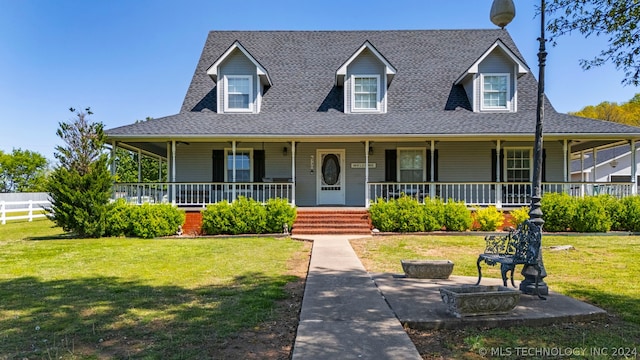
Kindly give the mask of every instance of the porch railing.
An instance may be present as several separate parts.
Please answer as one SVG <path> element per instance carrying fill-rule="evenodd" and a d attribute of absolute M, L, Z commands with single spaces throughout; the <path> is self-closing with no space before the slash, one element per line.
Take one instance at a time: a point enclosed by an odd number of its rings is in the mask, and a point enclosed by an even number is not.
<path fill-rule="evenodd" d="M 413 197 L 422 202 L 426 198 L 440 198 L 446 202 L 450 200 L 461 201 L 470 206 L 478 205 L 482 206 L 495 205 L 499 207 L 515 207 L 526 206 L 530 204 L 531 183 L 479 182 L 439 182 L 435 183 L 369 183 L 369 194 L 371 202 L 379 198 L 387 200 L 405 195 Z M 543 194 L 551 192 L 564 193 L 577 197 L 588 195 L 608 194 L 618 198 L 634 195 L 633 188 L 634 184 L 630 183 L 596 182 L 557 182 L 555 183 L 542 183 Z"/>
<path fill-rule="evenodd" d="M 272 198 L 286 199 L 292 204 L 294 200 L 293 182 L 262 182 L 260 183 L 119 183 L 114 186 L 114 199 L 123 198 L 132 203 L 174 203 L 179 206 L 197 206 L 201 207 L 226 200 L 230 203 L 240 196 L 251 198 L 263 203 Z M 439 198 L 445 201 L 461 201 L 470 206 L 483 206 L 494 205 L 498 207 L 517 207 L 529 205 L 531 183 L 477 182 L 395 183 L 373 182 L 369 184 L 369 200 L 374 201 L 379 198 L 387 200 L 400 197 L 405 194 L 422 201 L 427 198 Z M 543 183 L 543 193 L 556 192 L 578 197 L 589 195 L 607 194 L 620 198 L 636 194 L 633 183 L 595 182 L 555 182 L 553 183 Z"/>
<path fill-rule="evenodd" d="M 291 204 L 293 183 L 205 183 L 119 183 L 114 185 L 114 199 L 122 198 L 131 203 L 174 203 L 179 206 L 204 206 L 226 200 L 232 202 L 239 197 L 243 196 L 264 203 L 273 198 L 287 199 Z"/>

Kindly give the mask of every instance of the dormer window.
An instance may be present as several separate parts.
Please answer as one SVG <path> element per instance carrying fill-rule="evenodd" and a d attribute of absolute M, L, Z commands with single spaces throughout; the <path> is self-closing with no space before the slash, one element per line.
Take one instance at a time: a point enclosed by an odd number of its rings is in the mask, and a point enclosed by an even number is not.
<path fill-rule="evenodd" d="M 467 70 L 462 73 L 454 83 L 463 87 L 467 95 L 473 112 L 517 112 L 518 84 L 519 78 L 530 71 L 524 62 L 499 39 L 477 59 Z"/>
<path fill-rule="evenodd" d="M 252 112 L 253 110 L 252 76 L 228 75 L 225 78 L 226 91 L 225 92 L 226 96 L 225 107 L 225 111 L 233 112 L 235 111 L 240 112 L 244 111 L 248 112 Z"/>
<path fill-rule="evenodd" d="M 361 111 L 378 111 L 380 108 L 380 93 L 379 89 L 380 77 L 377 75 L 353 75 L 353 89 L 352 93 L 353 97 L 352 102 L 354 112 Z"/>
<path fill-rule="evenodd" d="M 481 106 L 482 104 L 481 110 L 504 110 L 509 109 L 509 104 L 510 94 L 509 89 L 510 77 L 508 73 L 502 73 L 500 74 L 481 74 L 482 93 Z"/>
<path fill-rule="evenodd" d="M 345 113 L 387 113 L 387 92 L 389 85 L 396 74 L 396 70 L 389 62 L 368 40 L 344 63 L 340 67 L 336 72 L 336 80 L 335 85 L 339 87 L 344 86 L 344 109 Z"/>
<path fill-rule="evenodd" d="M 207 72 L 211 79 L 218 84 L 217 89 L 217 113 L 259 113 L 261 108 L 261 100 L 264 93 L 265 89 L 272 86 L 271 80 L 265 68 L 236 40 L 210 67 Z"/>

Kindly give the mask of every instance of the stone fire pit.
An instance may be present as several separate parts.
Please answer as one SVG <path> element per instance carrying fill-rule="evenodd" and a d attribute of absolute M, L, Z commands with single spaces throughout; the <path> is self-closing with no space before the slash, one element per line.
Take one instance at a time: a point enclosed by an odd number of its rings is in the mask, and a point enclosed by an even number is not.
<path fill-rule="evenodd" d="M 448 279 L 452 272 L 454 265 L 453 261 L 447 260 L 401 260 L 402 267 L 407 277 L 411 278 L 434 279 Z"/>
<path fill-rule="evenodd" d="M 457 287 L 443 287 L 439 289 L 443 302 L 446 304 L 448 312 L 459 318 L 470 316 L 506 314 L 512 311 L 518 303 L 520 296 L 520 291 L 502 286 L 461 286 Z"/>

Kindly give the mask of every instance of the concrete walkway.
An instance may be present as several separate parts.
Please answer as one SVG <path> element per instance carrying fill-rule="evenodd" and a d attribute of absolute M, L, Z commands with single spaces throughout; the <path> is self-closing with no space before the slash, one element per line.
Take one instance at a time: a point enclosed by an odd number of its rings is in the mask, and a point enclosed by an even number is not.
<path fill-rule="evenodd" d="M 563 322 L 582 321 L 598 321 L 606 318 L 606 311 L 566 296 L 551 292 L 546 300 L 541 300 L 534 296 L 523 295 L 514 311 L 508 315 L 471 317 L 459 319 L 448 314 L 439 294 L 440 286 L 459 286 L 476 284 L 476 277 L 453 276 L 446 280 L 413 279 L 393 274 L 368 274 L 349 243 L 349 239 L 363 238 L 367 236 L 315 235 L 295 236 L 295 238 L 314 241 L 297 334 L 292 355 L 293 360 L 356 359 L 421 359 L 417 349 L 403 329 L 403 324 L 418 329 L 449 329 L 471 326 L 486 327 L 503 327 L 517 325 L 544 325 Z M 501 279 L 483 278 L 482 285 L 500 285 Z"/>
<path fill-rule="evenodd" d="M 382 295 L 356 255 L 348 240 L 364 236 L 322 236 L 310 235 L 295 237 L 314 241 L 297 334 L 292 355 L 293 360 L 348 359 L 421 359 L 420 355 Z"/>

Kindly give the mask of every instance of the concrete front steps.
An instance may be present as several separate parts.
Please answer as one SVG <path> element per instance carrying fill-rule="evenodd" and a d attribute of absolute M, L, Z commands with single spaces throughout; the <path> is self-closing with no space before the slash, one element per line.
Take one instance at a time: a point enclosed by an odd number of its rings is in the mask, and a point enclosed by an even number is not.
<path fill-rule="evenodd" d="M 369 214 L 366 209 L 340 208 L 298 208 L 297 213 L 297 217 L 293 225 L 291 233 L 294 235 L 338 235 L 342 234 L 367 235 L 371 235 L 371 222 Z"/>

